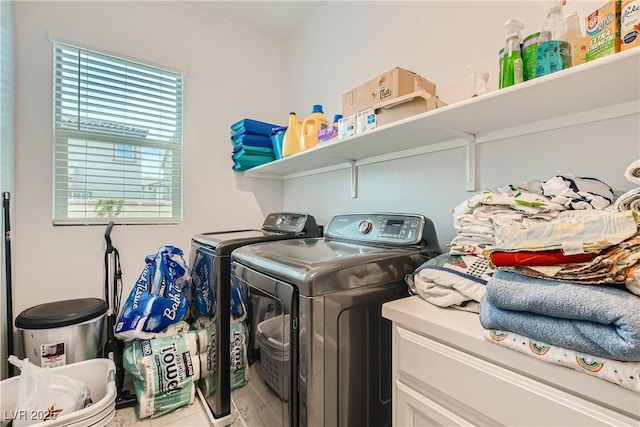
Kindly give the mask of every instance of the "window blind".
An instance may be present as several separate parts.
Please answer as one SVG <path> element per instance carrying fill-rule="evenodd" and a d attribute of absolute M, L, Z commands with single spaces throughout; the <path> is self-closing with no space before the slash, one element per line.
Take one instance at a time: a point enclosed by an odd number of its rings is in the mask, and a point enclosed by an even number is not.
<path fill-rule="evenodd" d="M 97 223 L 174 223 L 182 220 L 183 74 L 98 52 L 54 42 L 54 117 L 53 218 L 54 224 Z"/>

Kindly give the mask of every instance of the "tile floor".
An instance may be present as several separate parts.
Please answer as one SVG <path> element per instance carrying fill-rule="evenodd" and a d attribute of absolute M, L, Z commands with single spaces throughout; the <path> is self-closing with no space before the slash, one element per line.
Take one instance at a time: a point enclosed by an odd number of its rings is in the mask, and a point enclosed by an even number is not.
<path fill-rule="evenodd" d="M 133 407 L 117 410 L 115 416 L 106 427 L 125 427 L 129 426 L 152 427 L 162 427 L 166 426 L 185 427 L 204 427 L 209 426 L 209 421 L 201 404 L 199 399 L 195 399 L 194 403 L 188 407 L 182 408 L 160 417 L 152 419 L 137 420 Z"/>
<path fill-rule="evenodd" d="M 232 413 L 229 427 L 260 427 L 282 425 L 282 419 L 273 411 L 278 409 L 273 404 L 278 398 L 259 378 L 256 370 L 257 364 L 253 364 L 249 369 L 249 380 L 246 385 L 237 389 L 232 392 Z M 130 426 L 141 427 L 206 427 L 214 425 L 209 421 L 209 416 L 200 395 L 196 395 L 194 403 L 189 406 L 157 418 L 138 420 L 133 407 L 117 410 L 114 418 L 108 423 L 106 427 L 126 427 Z M 125 389 L 133 390 L 131 379 L 128 374 L 125 378 Z"/>
<path fill-rule="evenodd" d="M 115 416 L 107 425 L 107 427 L 126 427 L 130 426 L 141 427 L 204 427 L 211 426 L 212 424 L 200 398 L 196 397 L 195 402 L 188 407 L 182 408 L 168 414 L 152 419 L 137 420 L 134 408 L 133 407 L 117 410 Z M 240 416 L 236 416 L 239 413 L 234 401 L 233 406 L 231 422 L 230 427 L 248 427 Z M 243 412 L 247 412 L 245 408 Z"/>

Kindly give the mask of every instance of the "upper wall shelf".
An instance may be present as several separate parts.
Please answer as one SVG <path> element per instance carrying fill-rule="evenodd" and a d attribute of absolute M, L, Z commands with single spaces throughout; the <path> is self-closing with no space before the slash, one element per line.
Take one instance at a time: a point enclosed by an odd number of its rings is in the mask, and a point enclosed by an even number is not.
<path fill-rule="evenodd" d="M 511 136 L 554 127 L 562 127 L 556 122 L 598 109 L 596 116 L 585 120 L 596 120 L 602 116 L 602 111 L 620 106 L 624 107 L 611 113 L 615 116 L 638 113 L 640 103 L 640 47 L 638 47 L 569 69 L 466 100 L 380 127 L 370 132 L 345 139 L 320 144 L 312 149 L 244 171 L 245 176 L 286 179 L 308 171 L 348 163 L 355 165 L 370 158 L 455 140 L 467 135 L 471 141 L 490 140 L 490 135 L 512 129 Z"/>

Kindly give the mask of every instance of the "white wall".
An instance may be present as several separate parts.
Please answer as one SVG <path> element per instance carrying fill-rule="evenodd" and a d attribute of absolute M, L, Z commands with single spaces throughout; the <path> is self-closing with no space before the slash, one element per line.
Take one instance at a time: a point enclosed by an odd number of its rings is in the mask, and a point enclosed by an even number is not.
<path fill-rule="evenodd" d="M 468 196 L 463 184 L 464 153 L 459 148 L 360 168 L 359 198 L 350 198 L 348 172 L 340 171 L 281 182 L 246 178 L 231 171 L 228 125 L 245 116 L 276 122 L 293 110 L 303 117 L 314 103 L 323 103 L 328 116 L 340 111 L 342 93 L 395 66 L 406 67 L 437 83 L 440 97 L 450 103 L 466 97 L 472 87 L 464 66 L 470 62 L 486 67 L 491 73 L 491 87 L 496 88 L 497 53 L 504 41 L 503 23 L 512 16 L 525 22 L 524 35 L 536 31 L 544 18 L 545 2 L 477 1 L 367 2 L 325 2 L 286 44 L 226 21 L 196 7 L 175 2 L 42 2 L 20 1 L 15 3 L 16 113 L 16 185 L 14 197 L 13 245 L 15 314 L 34 304 L 75 297 L 102 296 L 104 227 L 53 227 L 51 223 L 52 103 L 52 50 L 47 31 L 67 40 L 162 65 L 188 70 L 185 86 L 185 175 L 184 222 L 176 226 L 116 226 L 111 236 L 123 259 L 125 297 L 141 270 L 144 256 L 155 251 L 161 244 L 174 244 L 188 251 L 190 237 L 198 232 L 259 225 L 267 212 L 282 209 L 312 212 L 322 224 L 332 213 L 350 211 L 403 211 L 425 213 L 438 225 L 441 247 L 454 236 L 449 210 Z M 529 179 L 545 179 L 554 174 L 568 172 L 599 177 L 621 191 L 632 187 L 622 176 L 623 169 L 639 154 L 638 115 L 478 146 L 478 187 L 483 188 Z M 569 4 L 583 15 L 601 2 L 569 0 Z"/>
<path fill-rule="evenodd" d="M 13 28 L 13 10 L 11 2 L 1 1 L 0 6 L 0 193 L 8 192 L 13 194 L 14 184 L 14 70 Z M 3 326 L 0 330 L 0 379 L 4 379 L 8 374 L 5 362 L 8 356 L 8 350 L 5 345 L 9 328 L 6 327 L 7 303 L 8 299 L 6 293 L 7 282 L 5 258 L 5 243 L 3 239 L 0 250 L 0 322 Z M 6 226 L 3 218 L 1 222 L 4 231 Z"/>
<path fill-rule="evenodd" d="M 503 23 L 514 17 L 525 24 L 524 36 L 539 30 L 546 13 L 546 3 L 542 1 L 442 1 L 394 2 L 326 2 L 289 41 L 290 86 L 289 101 L 297 111 L 307 111 L 314 102 L 323 104 L 328 117 L 341 111 L 341 94 L 396 66 L 411 70 L 436 83 L 438 93 L 445 102 L 453 103 L 471 96 L 471 82 L 464 66 L 471 63 L 483 66 L 491 73 L 490 84 L 493 90 L 497 89 L 498 50 L 503 46 L 505 34 Z M 285 209 L 306 211 L 315 215 L 321 223 L 338 212 L 397 211 L 421 213 L 431 218 L 436 225 L 442 248 L 456 235 L 450 213 L 452 208 L 472 195 L 464 190 L 464 149 L 454 149 L 393 161 L 359 167 L 358 198 L 350 198 L 350 171 L 344 170 L 285 181 Z M 545 180 L 557 174 L 569 173 L 599 178 L 618 190 L 629 190 L 633 185 L 623 178 L 624 169 L 640 155 L 640 121 L 637 115 L 478 145 L 477 160 L 477 186 L 478 190 L 532 179 Z M 569 0 L 566 7 L 576 11 L 583 17 L 602 2 Z"/>
<path fill-rule="evenodd" d="M 179 225 L 155 226 L 115 226 L 111 236 L 115 247 L 119 249 L 124 276 L 124 299 L 142 270 L 145 256 L 154 253 L 162 244 L 174 244 L 189 253 L 190 237 L 200 232 L 260 225 L 267 212 L 280 210 L 282 206 L 282 182 L 246 180 L 231 170 L 229 125 L 245 116 L 273 122 L 288 115 L 284 95 L 286 88 L 286 51 L 284 43 L 217 17 L 199 8 L 177 2 L 29 2 L 15 2 L 16 98 L 16 176 L 14 236 L 14 278 L 15 314 L 35 304 L 78 297 L 102 297 L 103 291 L 104 226 L 53 227 L 51 222 L 52 183 L 52 45 L 47 35 L 140 60 L 187 71 L 184 99 L 184 222 Z"/>

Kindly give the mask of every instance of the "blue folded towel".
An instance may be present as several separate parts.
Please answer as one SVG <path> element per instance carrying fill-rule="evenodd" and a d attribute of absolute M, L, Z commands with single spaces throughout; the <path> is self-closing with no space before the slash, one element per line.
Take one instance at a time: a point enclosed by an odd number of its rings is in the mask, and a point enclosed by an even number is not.
<path fill-rule="evenodd" d="M 593 355 L 624 361 L 640 361 L 640 297 L 618 287 L 575 284 L 536 278 L 499 270 L 487 282 L 485 296 L 480 303 L 480 322 L 485 329 L 494 329 L 514 332 L 541 341 Z"/>
<path fill-rule="evenodd" d="M 233 123 L 230 127 L 232 134 L 237 134 L 248 133 L 261 135 L 265 135 L 269 137 L 274 127 L 279 127 L 282 125 L 273 124 L 252 119 L 246 118 Z"/>

